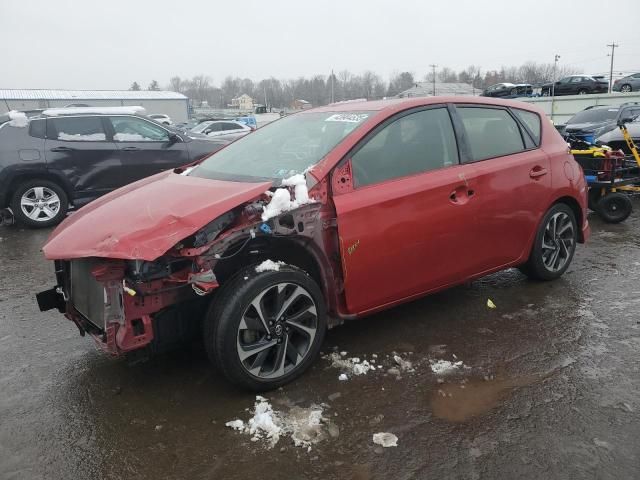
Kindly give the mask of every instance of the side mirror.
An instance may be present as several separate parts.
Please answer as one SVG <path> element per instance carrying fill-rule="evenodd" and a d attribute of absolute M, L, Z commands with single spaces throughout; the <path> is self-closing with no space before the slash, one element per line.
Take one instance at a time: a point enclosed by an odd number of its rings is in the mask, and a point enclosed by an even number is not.
<path fill-rule="evenodd" d="M 174 133 L 170 133 L 169 136 L 169 143 L 172 144 L 177 143 L 181 141 L 181 139 L 178 135 Z"/>
<path fill-rule="evenodd" d="M 622 126 L 626 124 L 627 123 L 631 123 L 634 121 L 634 117 L 628 116 L 624 117 L 623 117 L 618 120 L 618 126 Z"/>

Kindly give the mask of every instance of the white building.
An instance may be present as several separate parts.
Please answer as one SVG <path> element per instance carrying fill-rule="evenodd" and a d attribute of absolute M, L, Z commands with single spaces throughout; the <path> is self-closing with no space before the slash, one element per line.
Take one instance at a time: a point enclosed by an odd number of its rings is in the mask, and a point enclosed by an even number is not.
<path fill-rule="evenodd" d="M 138 91 L 100 90 L 47 90 L 25 89 L 0 89 L 0 113 L 12 110 L 34 110 L 61 107 L 74 104 L 79 104 L 93 107 L 116 106 L 143 106 L 148 114 L 168 114 L 174 122 L 188 121 L 189 106 L 187 97 L 179 93 L 167 91 L 150 91 L 142 90 Z"/>
<path fill-rule="evenodd" d="M 248 94 L 243 94 L 238 97 L 233 98 L 229 107 L 234 108 L 240 110 L 253 110 L 253 106 L 254 104 L 253 100 Z"/>

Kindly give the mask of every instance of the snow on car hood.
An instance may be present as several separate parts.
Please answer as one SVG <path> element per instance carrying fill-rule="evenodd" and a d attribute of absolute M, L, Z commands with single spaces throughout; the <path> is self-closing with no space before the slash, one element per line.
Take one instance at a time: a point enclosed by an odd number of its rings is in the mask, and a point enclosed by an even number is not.
<path fill-rule="evenodd" d="M 253 199 L 271 187 L 271 182 L 249 183 L 223 181 L 180 175 L 167 171 L 128 185 L 100 198 L 72 214 L 54 230 L 43 249 L 46 258 L 53 260 L 92 257 L 153 260 L 159 257 L 181 240 L 194 233 L 214 219 L 241 204 Z"/>

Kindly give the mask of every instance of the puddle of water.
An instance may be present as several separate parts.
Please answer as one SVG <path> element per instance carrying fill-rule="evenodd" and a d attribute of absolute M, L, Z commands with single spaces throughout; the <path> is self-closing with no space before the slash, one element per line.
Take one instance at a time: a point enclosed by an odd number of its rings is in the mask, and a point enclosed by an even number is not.
<path fill-rule="evenodd" d="M 463 422 L 470 418 L 487 412 L 494 408 L 507 397 L 514 389 L 529 385 L 541 379 L 539 376 L 530 375 L 518 378 L 495 378 L 486 380 L 481 378 L 470 379 L 463 383 L 453 383 L 439 385 L 431 400 L 431 408 L 434 416 L 454 422 Z"/>

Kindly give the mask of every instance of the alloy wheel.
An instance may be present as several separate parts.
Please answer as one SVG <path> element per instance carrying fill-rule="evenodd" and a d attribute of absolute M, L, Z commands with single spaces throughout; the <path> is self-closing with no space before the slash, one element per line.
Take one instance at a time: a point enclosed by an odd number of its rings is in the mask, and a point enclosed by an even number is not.
<path fill-rule="evenodd" d="M 238 326 L 237 339 L 237 354 L 244 369 L 253 376 L 266 379 L 276 379 L 289 373 L 299 365 L 308 354 L 318 330 L 318 317 L 316 305 L 310 293 L 303 287 L 294 283 L 279 283 L 265 289 L 254 298 L 246 309 Z"/>
<path fill-rule="evenodd" d="M 623 85 L 621 88 L 621 92 L 622 92 L 626 93 L 631 92 L 631 86 L 629 85 Z"/>
<path fill-rule="evenodd" d="M 45 222 L 50 220 L 57 216 L 60 210 L 60 199 L 56 193 L 51 189 L 47 187 L 33 187 L 24 192 L 20 200 L 20 207 L 24 215 L 30 219 L 37 222 Z"/>
<path fill-rule="evenodd" d="M 551 272 L 556 272 L 562 270 L 570 259 L 575 248 L 575 234 L 573 222 L 567 213 L 561 212 L 553 214 L 547 223 L 542 240 L 542 258 L 545 268 Z"/>

